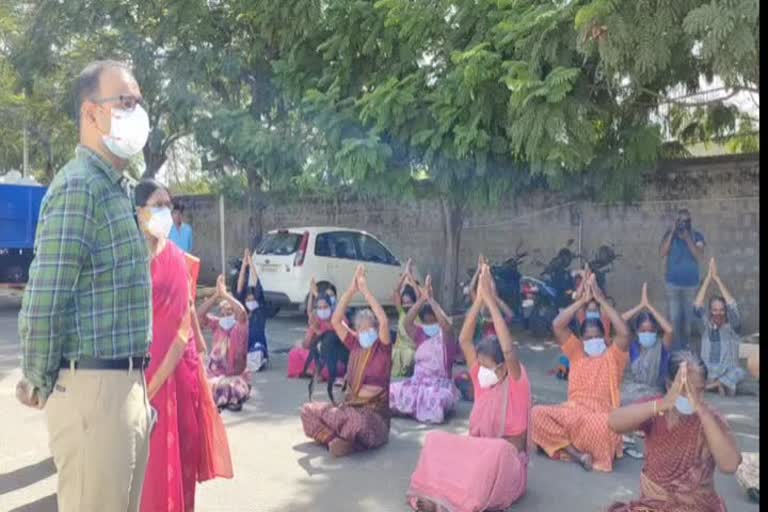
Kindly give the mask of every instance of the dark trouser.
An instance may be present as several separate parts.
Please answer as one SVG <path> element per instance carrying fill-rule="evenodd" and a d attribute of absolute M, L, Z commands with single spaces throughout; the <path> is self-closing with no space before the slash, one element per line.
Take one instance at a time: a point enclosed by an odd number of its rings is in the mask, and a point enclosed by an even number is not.
<path fill-rule="evenodd" d="M 251 352 L 256 350 L 259 345 L 265 359 L 268 359 L 268 348 L 265 329 L 266 325 L 266 318 L 261 309 L 257 309 L 251 313 L 249 324 L 249 338 L 248 351 Z"/>
<path fill-rule="evenodd" d="M 672 346 L 672 350 L 685 350 L 689 349 L 689 341 L 693 319 L 693 304 L 698 287 L 686 287 L 674 285 L 666 283 L 666 294 L 669 317 L 670 321 L 673 325 L 675 338 Z"/>

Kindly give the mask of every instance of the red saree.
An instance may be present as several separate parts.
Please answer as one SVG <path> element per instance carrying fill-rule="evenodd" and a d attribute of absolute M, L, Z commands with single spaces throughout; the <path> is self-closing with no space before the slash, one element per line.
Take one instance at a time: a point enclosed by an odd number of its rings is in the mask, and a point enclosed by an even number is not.
<path fill-rule="evenodd" d="M 725 504 L 715 491 L 714 482 L 715 461 L 708 447 L 699 417 L 695 415 L 681 416 L 679 422 L 672 427 L 668 427 L 666 417 L 657 417 L 642 426 L 646 434 L 646 461 L 641 474 L 641 495 L 639 499 L 628 503 L 614 503 L 609 507 L 608 512 L 726 512 Z M 717 421 L 724 422 L 716 413 Z"/>
<path fill-rule="evenodd" d="M 188 342 L 184 353 L 176 368 L 150 402 L 158 413 L 158 420 L 150 440 L 150 455 L 142 493 L 141 512 L 169 512 L 194 510 L 194 495 L 199 455 L 200 435 L 196 412 L 199 407 L 199 382 L 197 376 L 199 363 L 194 338 Z M 151 361 L 146 373 L 146 377 L 149 382 L 165 357 L 181 325 L 183 317 L 189 313 L 190 281 L 183 252 L 170 242 L 151 262 L 153 306 L 153 340 L 150 346 Z"/>

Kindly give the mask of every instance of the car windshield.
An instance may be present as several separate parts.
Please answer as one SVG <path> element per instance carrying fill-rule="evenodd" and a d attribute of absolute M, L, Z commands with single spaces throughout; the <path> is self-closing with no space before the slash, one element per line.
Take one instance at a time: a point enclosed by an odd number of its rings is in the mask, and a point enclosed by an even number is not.
<path fill-rule="evenodd" d="M 288 232 L 268 233 L 263 239 L 256 250 L 256 254 L 263 255 L 289 255 L 295 253 L 298 249 L 301 239 L 301 235 Z"/>

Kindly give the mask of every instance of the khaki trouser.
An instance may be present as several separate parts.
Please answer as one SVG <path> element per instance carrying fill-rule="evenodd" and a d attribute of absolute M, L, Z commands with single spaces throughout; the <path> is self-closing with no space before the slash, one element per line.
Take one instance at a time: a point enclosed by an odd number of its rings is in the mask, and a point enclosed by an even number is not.
<path fill-rule="evenodd" d="M 139 512 L 142 488 L 148 459 L 150 410 L 146 392 L 144 372 L 139 370 L 74 370 L 61 369 L 53 392 L 45 405 L 50 447 L 58 474 L 58 512 Z"/>

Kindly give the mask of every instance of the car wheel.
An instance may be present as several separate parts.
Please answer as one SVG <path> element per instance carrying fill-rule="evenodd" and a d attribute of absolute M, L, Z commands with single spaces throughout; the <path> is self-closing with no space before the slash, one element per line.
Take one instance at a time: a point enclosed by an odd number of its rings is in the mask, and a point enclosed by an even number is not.
<path fill-rule="evenodd" d="M 264 310 L 264 314 L 266 318 L 271 319 L 277 316 L 277 315 L 281 309 L 280 306 L 278 306 L 271 304 L 265 304 L 263 310 Z"/>

